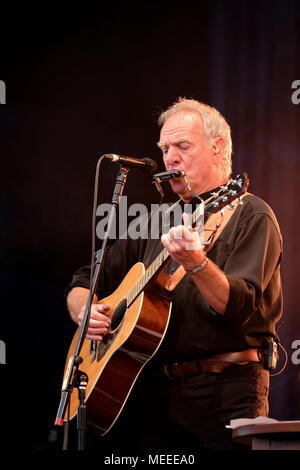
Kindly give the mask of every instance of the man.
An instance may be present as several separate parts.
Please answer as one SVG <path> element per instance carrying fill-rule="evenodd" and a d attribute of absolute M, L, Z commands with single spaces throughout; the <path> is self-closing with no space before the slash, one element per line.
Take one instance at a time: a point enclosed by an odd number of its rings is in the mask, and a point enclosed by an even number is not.
<path fill-rule="evenodd" d="M 145 449 L 183 449 L 187 448 L 208 449 L 232 449 L 237 448 L 225 426 L 234 418 L 251 418 L 268 413 L 269 374 L 263 361 L 263 351 L 272 339 L 277 340 L 275 326 L 282 314 L 282 295 L 280 279 L 281 237 L 276 219 L 271 209 L 264 201 L 250 194 L 244 197 L 243 204 L 237 207 L 230 220 L 213 247 L 206 257 L 197 231 L 189 230 L 186 224 L 173 227 L 158 240 L 118 240 L 108 252 L 103 276 L 95 296 L 95 302 L 114 290 L 133 264 L 139 261 L 149 264 L 164 245 L 175 264 L 182 265 L 187 273 L 175 289 L 171 318 L 165 337 L 157 353 L 145 368 L 134 390 L 124 414 L 125 432 L 119 434 Z M 195 194 L 205 200 L 220 186 L 228 181 L 231 171 L 231 139 L 229 125 L 216 109 L 193 100 L 180 99 L 159 117 L 161 129 L 158 145 L 162 151 L 164 163 L 167 170 L 179 169 L 184 170 L 189 186 L 183 178 L 171 180 L 172 189 L 180 198 L 182 204 L 195 202 Z M 89 273 L 87 268 L 81 268 L 74 276 L 68 292 L 67 303 L 72 319 L 79 324 L 82 320 L 89 287 Z M 106 314 L 110 306 L 93 304 L 87 338 L 100 341 L 108 331 L 110 320 Z"/>

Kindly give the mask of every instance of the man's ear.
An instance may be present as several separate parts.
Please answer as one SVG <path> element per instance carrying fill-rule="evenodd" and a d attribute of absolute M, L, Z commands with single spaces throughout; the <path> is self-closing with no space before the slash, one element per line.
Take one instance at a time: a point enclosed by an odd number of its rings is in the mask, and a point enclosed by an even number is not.
<path fill-rule="evenodd" d="M 218 163 L 223 157 L 225 149 L 225 140 L 221 137 L 219 137 L 215 139 L 215 140 L 212 147 L 214 154 L 216 163 Z"/>

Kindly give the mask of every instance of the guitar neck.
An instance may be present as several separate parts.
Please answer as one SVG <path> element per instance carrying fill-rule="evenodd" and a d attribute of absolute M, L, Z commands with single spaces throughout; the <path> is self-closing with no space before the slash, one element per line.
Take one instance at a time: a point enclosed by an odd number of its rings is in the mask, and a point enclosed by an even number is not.
<path fill-rule="evenodd" d="M 127 297 L 127 306 L 129 306 L 141 292 L 142 292 L 146 285 L 153 277 L 167 260 L 170 256 L 167 250 L 163 249 L 147 269 L 144 274 L 129 293 Z"/>

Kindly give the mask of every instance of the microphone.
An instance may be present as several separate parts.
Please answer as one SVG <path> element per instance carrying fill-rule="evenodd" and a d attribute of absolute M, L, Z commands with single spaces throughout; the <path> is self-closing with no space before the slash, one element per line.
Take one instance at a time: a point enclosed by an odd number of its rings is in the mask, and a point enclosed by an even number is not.
<path fill-rule="evenodd" d="M 103 156 L 117 163 L 123 164 L 126 166 L 130 166 L 140 168 L 141 170 L 151 174 L 155 172 L 157 168 L 157 163 L 153 160 L 149 158 L 146 157 L 138 159 L 139 158 L 128 157 L 115 154 L 104 154 Z"/>

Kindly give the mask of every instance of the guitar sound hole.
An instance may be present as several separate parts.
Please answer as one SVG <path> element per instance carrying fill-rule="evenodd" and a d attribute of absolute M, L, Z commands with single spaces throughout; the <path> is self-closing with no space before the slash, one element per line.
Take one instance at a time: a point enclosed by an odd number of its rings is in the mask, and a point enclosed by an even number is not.
<path fill-rule="evenodd" d="M 111 319 L 111 327 L 110 325 L 111 331 L 113 331 L 118 328 L 122 321 L 124 317 L 125 313 L 127 309 L 127 300 L 125 299 L 123 299 L 117 306 L 115 309 Z"/>

